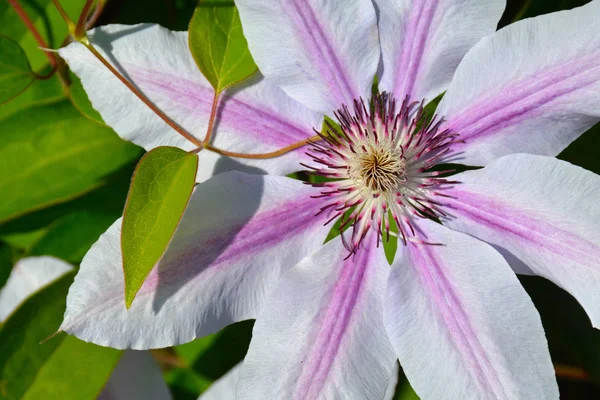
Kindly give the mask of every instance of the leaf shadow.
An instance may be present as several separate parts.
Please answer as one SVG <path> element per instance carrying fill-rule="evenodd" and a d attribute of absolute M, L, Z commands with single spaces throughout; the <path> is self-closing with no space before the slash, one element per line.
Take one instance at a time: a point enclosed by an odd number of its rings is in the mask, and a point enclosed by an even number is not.
<path fill-rule="evenodd" d="M 214 267 L 213 263 L 233 244 L 237 235 L 255 214 L 258 209 L 264 191 L 262 180 L 246 197 L 234 199 L 229 197 L 215 198 L 211 190 L 201 191 L 211 184 L 210 180 L 204 184 L 200 184 L 194 192 L 170 245 L 158 265 L 158 274 L 156 292 L 153 301 L 153 309 L 155 313 L 159 312 L 169 298 L 176 294 L 186 283 L 202 274 L 209 274 L 213 272 Z M 211 215 L 210 208 L 220 207 L 219 214 L 224 215 L 236 215 L 236 224 L 225 232 L 216 228 L 220 232 L 204 239 L 211 244 L 202 250 L 197 247 L 202 240 L 198 237 L 198 244 L 190 241 L 189 237 L 197 231 L 196 225 L 199 218 L 209 218 L 216 219 Z M 250 175 L 264 175 L 261 169 L 244 165 L 232 159 L 222 158 L 215 165 L 214 174 L 218 175 L 224 171 L 231 171 L 244 172 Z M 235 322 L 218 308 L 214 306 L 204 318 L 214 324 L 222 326 Z M 242 202 L 244 207 L 239 207 Z M 212 223 L 218 224 L 219 220 Z M 210 202 L 212 206 L 206 206 Z"/>

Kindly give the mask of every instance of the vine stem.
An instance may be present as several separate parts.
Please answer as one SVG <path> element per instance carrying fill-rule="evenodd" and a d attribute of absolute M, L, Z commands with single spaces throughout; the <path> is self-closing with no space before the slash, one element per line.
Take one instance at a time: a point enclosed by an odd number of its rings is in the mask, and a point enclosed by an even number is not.
<path fill-rule="evenodd" d="M 91 9 L 95 0 L 86 0 L 86 1 L 77 22 L 74 32 L 74 37 L 80 37 L 84 36 L 87 27 L 86 22 Z"/>
<path fill-rule="evenodd" d="M 204 149 L 226 156 L 238 158 L 253 159 L 267 159 L 277 157 L 299 148 L 307 144 L 321 140 L 319 135 L 313 136 L 272 152 L 251 154 L 233 152 L 217 148 L 207 143 L 211 137 L 221 92 L 215 91 L 211 111 L 208 128 L 204 141 L 200 141 L 172 120 L 157 107 L 102 56 L 90 42 L 87 37 L 85 31 L 85 22 L 93 1 L 94 0 L 87 0 L 82 13 L 76 26 L 70 19 L 58 0 L 52 0 L 55 6 L 68 26 L 69 31 L 74 39 L 83 45 L 118 79 L 152 111 L 173 129 L 189 141 L 198 147 L 189 153 L 197 153 Z M 81 27 L 83 23 L 83 32 L 77 33 L 77 26 Z M 102 0 L 100 0 L 99 7 L 102 6 Z"/>
<path fill-rule="evenodd" d="M 114 75 L 149 108 L 166 123 L 177 132 L 189 141 L 199 147 L 204 147 L 203 143 L 193 136 L 171 119 L 159 109 L 144 95 L 139 91 L 96 50 L 87 40 L 82 40 L 81 43 Z"/>
<path fill-rule="evenodd" d="M 252 154 L 232 152 L 220 149 L 208 144 L 203 145 L 205 149 L 225 156 L 237 158 L 250 159 L 265 159 L 274 158 L 280 156 L 304 146 L 305 145 L 321 140 L 321 137 L 317 135 L 311 137 L 292 144 L 275 151 L 266 153 L 260 153 Z"/>
<path fill-rule="evenodd" d="M 221 92 L 216 90 L 213 98 L 207 131 L 203 142 L 205 145 L 209 143 L 212 136 L 212 131 L 213 133 L 215 119 Z"/>
<path fill-rule="evenodd" d="M 17 13 L 22 21 L 30 32 L 31 32 L 39 46 L 43 49 L 47 49 L 49 47 L 45 41 L 35 27 L 33 23 L 29 17 L 21 6 L 18 0 L 8 0 L 10 4 Z M 50 63 L 53 68 L 53 72 L 56 68 L 57 64 L 57 60 L 54 54 L 45 50 L 44 53 L 49 60 Z"/>

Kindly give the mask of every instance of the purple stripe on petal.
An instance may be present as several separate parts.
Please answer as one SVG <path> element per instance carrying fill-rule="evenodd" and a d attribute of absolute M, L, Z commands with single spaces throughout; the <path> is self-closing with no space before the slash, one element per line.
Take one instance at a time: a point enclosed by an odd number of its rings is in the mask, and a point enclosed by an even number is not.
<path fill-rule="evenodd" d="M 248 136 L 252 136 L 264 143 L 268 143 L 274 146 L 285 146 L 311 136 L 310 130 L 284 118 L 281 114 L 267 106 L 256 102 L 253 104 L 243 98 L 243 91 L 232 95 L 226 94 L 222 98 L 217 115 L 216 128 L 217 132 L 230 133 L 231 131 Z M 145 89 L 154 92 L 159 96 L 167 98 L 173 103 L 185 108 L 188 112 L 192 111 L 197 118 L 208 119 L 211 109 L 214 92 L 212 88 L 201 86 L 196 82 L 157 71 L 144 69 L 137 67 L 129 67 L 130 72 L 136 83 Z"/>
<path fill-rule="evenodd" d="M 312 348 L 304 361 L 307 365 L 299 378 L 294 399 L 318 399 L 333 365 L 340 352 L 343 339 L 354 318 L 361 318 L 355 314 L 357 305 L 367 278 L 367 270 L 372 262 L 372 252 L 383 250 L 378 248 L 373 248 L 371 252 L 365 250 L 359 251 L 355 258 L 350 258 L 344 262 L 340 275 L 335 285 L 329 306 L 325 312 L 322 321 L 318 324 L 319 330 Z"/>
<path fill-rule="evenodd" d="M 462 139 L 465 143 L 455 145 L 456 151 L 477 141 L 493 135 L 506 128 L 528 119 L 538 116 L 560 111 L 560 109 L 553 110 L 554 102 L 561 101 L 556 107 L 565 107 L 566 97 L 591 85 L 597 83 L 600 66 L 600 53 L 595 53 L 586 57 L 571 61 L 527 77 L 503 88 L 497 93 L 472 104 L 457 116 L 448 121 L 445 127 L 460 133 Z"/>
<path fill-rule="evenodd" d="M 419 246 L 417 250 L 414 246 L 411 252 L 413 259 L 425 286 L 429 288 L 429 292 L 444 320 L 452 340 L 460 351 L 466 363 L 469 367 L 468 370 L 481 387 L 481 391 L 485 393 L 494 393 L 496 398 L 508 398 L 493 366 L 469 319 L 464 310 L 461 300 L 457 295 L 455 289 L 444 273 L 443 260 L 437 259 L 431 246 Z"/>
<path fill-rule="evenodd" d="M 177 282 L 202 274 L 218 273 L 219 267 L 227 268 L 244 258 L 249 258 L 294 237 L 305 233 L 310 226 L 324 223 L 324 216 L 315 217 L 320 202 L 307 196 L 307 198 L 285 204 L 280 207 L 262 212 L 253 216 L 251 220 L 240 226 L 228 226 L 228 231 L 203 232 L 206 239 L 190 243 L 185 252 L 177 254 L 176 258 L 168 258 L 168 254 L 161 262 L 160 267 L 153 270 L 146 280 L 141 290 L 140 294 L 146 289 L 151 294 L 160 278 L 161 285 Z M 260 268 L 262 265 L 255 265 L 250 268 Z M 190 268 L 191 264 L 198 268 Z"/>
<path fill-rule="evenodd" d="M 411 11 L 411 15 L 404 29 L 403 37 L 409 39 L 404 42 L 398 55 L 398 59 L 396 63 L 396 81 L 394 85 L 394 94 L 401 98 L 405 96 L 411 97 L 415 84 L 419 78 L 422 63 L 429 38 L 433 36 L 430 31 L 437 8 L 440 0 L 422 0 L 413 2 L 413 7 Z"/>
<path fill-rule="evenodd" d="M 451 194 L 459 200 L 448 199 L 447 203 L 448 207 L 453 210 L 456 218 L 468 218 L 503 234 L 507 234 L 530 243 L 544 250 L 577 262 L 582 265 L 593 265 L 600 266 L 600 254 L 596 245 L 582 238 L 555 225 L 536 218 L 534 212 L 528 212 L 510 207 L 499 201 L 495 201 L 485 196 L 453 189 Z"/>
<path fill-rule="evenodd" d="M 302 43 L 305 47 L 307 56 L 309 56 L 328 86 L 329 90 L 339 105 L 346 104 L 357 96 L 358 91 L 354 87 L 343 64 L 332 39 L 332 34 L 326 31 L 327 27 L 319 21 L 314 11 L 309 3 L 305 1 L 293 0 L 291 2 L 283 1 L 282 6 L 290 19 L 295 22 L 294 26 L 297 30 L 298 35 L 303 39 Z"/>

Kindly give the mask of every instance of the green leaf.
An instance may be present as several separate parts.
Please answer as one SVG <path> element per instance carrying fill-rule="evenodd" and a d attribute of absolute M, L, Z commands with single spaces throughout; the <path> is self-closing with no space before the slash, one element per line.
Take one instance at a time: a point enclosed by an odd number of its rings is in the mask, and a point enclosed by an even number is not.
<path fill-rule="evenodd" d="M 4 103 L 15 97 L 25 90 L 35 80 L 35 76 L 31 69 L 29 62 L 25 53 L 18 43 L 7 37 L 0 35 L 0 104 Z"/>
<path fill-rule="evenodd" d="M 10 116 L 19 111 L 36 105 L 53 104 L 66 97 L 63 90 L 57 75 L 48 79 L 40 80 L 36 80 L 30 85 L 28 89 L 15 98 L 6 103 L 0 105 L 0 121 Z M 42 74 L 49 73 L 50 67 L 45 70 L 40 72 Z"/>
<path fill-rule="evenodd" d="M 65 260 L 75 264 L 80 262 L 91 246 L 110 226 L 120 215 L 121 210 L 116 214 L 113 212 L 106 213 L 101 210 L 87 210 L 70 214 L 62 218 L 50 226 L 48 230 L 34 243 L 27 253 L 28 256 L 51 255 Z"/>
<path fill-rule="evenodd" d="M 66 294 L 75 273 L 69 273 L 44 288 L 26 300 L 8 319 L 0 330 L 0 399 L 15 399 L 64 398 L 93 399 L 97 397 L 121 355 L 120 351 L 83 342 L 73 337 L 60 334 L 40 344 L 45 339 L 55 332 L 60 324 L 65 308 Z"/>
<path fill-rule="evenodd" d="M 13 254 L 14 256 L 13 249 L 8 245 L 0 242 L 0 289 L 5 285 L 7 281 L 13 266 Z"/>
<path fill-rule="evenodd" d="M 68 34 L 68 28 L 53 4 L 51 0 L 28 0 L 19 2 L 29 17 L 40 34 L 45 40 L 49 48 L 55 49 L 59 48 Z M 48 59 L 31 33 L 27 29 L 17 14 L 7 1 L 0 1 L 0 34 L 4 35 L 11 38 L 19 43 L 26 53 L 33 70 L 37 71 L 48 64 Z M 61 4 L 72 20 L 76 21 L 83 6 L 86 0 L 60 0 Z"/>
<path fill-rule="evenodd" d="M 98 125 L 81 116 L 67 100 L 50 106 L 35 107 L 19 112 L 4 120 L 0 126 L 0 171 L 0 192 L 4 194 L 0 207 L 0 223 L 39 209 L 77 197 L 99 186 L 121 167 L 139 156 L 139 147 L 122 140 L 110 129 Z"/>
<path fill-rule="evenodd" d="M 75 199 L 33 212 L 0 225 L 0 239 L 14 247 L 25 250 L 27 255 L 51 255 L 78 264 L 84 254 L 89 248 L 108 227 L 113 222 L 122 215 L 124 206 L 132 176 L 138 160 L 143 154 L 139 148 L 138 155 L 133 161 L 122 167 L 115 173 L 101 186 Z"/>
<path fill-rule="evenodd" d="M 70 71 L 69 76 L 71 80 L 71 84 L 69 88 L 70 99 L 77 110 L 85 117 L 99 124 L 106 126 L 99 112 L 94 109 L 86 93 L 80 80 L 76 75 L 71 72 Z"/>
<path fill-rule="evenodd" d="M 184 398 L 195 399 L 215 381 L 223 376 L 244 358 L 250 343 L 254 321 L 248 320 L 229 325 L 217 333 L 200 338 L 188 343 L 174 347 L 175 354 L 185 364 L 186 368 L 174 368 L 165 377 L 176 398 Z"/>
<path fill-rule="evenodd" d="M 173 235 L 193 190 L 198 163 L 198 156 L 174 147 L 158 147 L 147 153 L 140 161 L 134 174 L 125 207 L 122 230 L 122 246 L 125 283 L 125 299 L 127 308 L 129 308 L 148 274 L 160 259 Z"/>
<path fill-rule="evenodd" d="M 198 67 L 214 88 L 217 93 L 234 84 L 252 75 L 257 69 L 248 48 L 246 40 L 243 34 L 238 11 L 232 0 L 212 0 L 203 2 L 197 7 L 189 25 L 189 47 Z"/>

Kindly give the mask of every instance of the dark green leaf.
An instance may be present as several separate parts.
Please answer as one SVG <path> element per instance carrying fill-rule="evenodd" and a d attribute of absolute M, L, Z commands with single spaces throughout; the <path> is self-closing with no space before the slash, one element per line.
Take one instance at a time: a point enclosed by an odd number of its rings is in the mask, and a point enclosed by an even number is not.
<path fill-rule="evenodd" d="M 68 29 L 57 10 L 50 0 L 28 0 L 19 2 L 33 23 L 40 34 L 45 40 L 49 48 L 55 49 L 59 48 L 68 34 Z M 48 63 L 48 59 L 33 36 L 27 29 L 14 10 L 6 1 L 0 1 L 0 34 L 4 35 L 11 38 L 19 43 L 26 53 L 33 70 L 37 71 Z M 86 0 L 60 0 L 61 4 L 73 21 L 76 20 Z"/>
<path fill-rule="evenodd" d="M 122 215 L 125 202 L 132 175 L 138 160 L 142 155 L 142 150 L 138 148 L 138 154 L 134 160 L 110 176 L 102 186 L 87 193 L 81 197 L 34 212 L 0 225 L 0 238 L 14 247 L 25 250 L 29 254 L 33 253 L 51 255 L 64 259 L 76 264 L 81 261 L 81 257 L 97 239 L 106 229 L 109 225 Z M 87 224 L 78 226 L 77 221 L 84 222 L 96 221 L 93 225 Z"/>
<path fill-rule="evenodd" d="M 232 0 L 211 0 L 202 2 L 195 11 L 189 26 L 189 46 L 192 54 L 200 70 L 216 90 L 218 92 L 252 75 L 257 69 L 248 48 L 246 40 L 243 34 L 238 12 Z"/>
<path fill-rule="evenodd" d="M 51 106 L 35 107 L 19 112 L 4 120 L 0 126 L 0 169 L 3 173 L 0 177 L 0 190 L 3 194 L 3 200 L 0 204 L 0 223 L 32 211 L 74 198 L 101 185 L 108 176 L 139 155 L 139 151 L 137 147 L 120 139 L 111 129 L 100 126 L 81 116 L 67 100 Z"/>
<path fill-rule="evenodd" d="M 139 163 L 133 177 L 124 212 L 122 232 L 122 246 L 125 283 L 125 305 L 129 308 L 146 277 L 161 257 L 173 235 L 193 190 L 199 157 L 174 147 L 158 147 L 147 153 Z"/>
<path fill-rule="evenodd" d="M 185 364 L 188 368 L 174 368 L 165 378 L 178 398 L 184 398 L 195 399 L 215 381 L 223 376 L 244 358 L 249 347 L 254 321 L 249 320 L 233 324 L 228 326 L 218 333 L 197 339 L 189 343 L 174 347 L 175 353 Z"/>
<path fill-rule="evenodd" d="M 96 398 L 120 357 L 120 351 L 89 344 L 64 334 L 60 334 L 40 344 L 45 339 L 55 332 L 60 324 L 65 308 L 66 293 L 73 279 L 73 273 L 69 273 L 41 290 L 26 300 L 8 319 L 0 330 L 0 379 L 1 385 L 0 398 L 13 399 L 65 398 L 88 399 Z"/>
<path fill-rule="evenodd" d="M 8 245 L 0 242 L 0 289 L 5 285 L 13 266 L 13 249 Z"/>
<path fill-rule="evenodd" d="M 18 43 L 7 37 L 0 35 L 0 104 L 7 102 L 21 93 L 34 81 L 35 76 L 31 69 L 30 65 L 25 53 Z"/>
<path fill-rule="evenodd" d="M 51 78 L 42 80 L 36 80 L 28 87 L 26 91 L 22 93 L 17 97 L 4 104 L 0 105 L 0 121 L 19 111 L 37 105 L 52 104 L 66 97 L 59 80 L 56 74 Z M 40 73 L 45 74 L 51 70 L 48 68 Z"/>
<path fill-rule="evenodd" d="M 75 264 L 80 262 L 91 246 L 98 238 L 120 215 L 110 212 L 106 213 L 101 210 L 87 210 L 85 211 L 77 212 L 67 215 L 51 225 L 41 238 L 30 248 L 27 254 L 31 256 L 42 255 L 51 255 L 65 260 Z"/>

